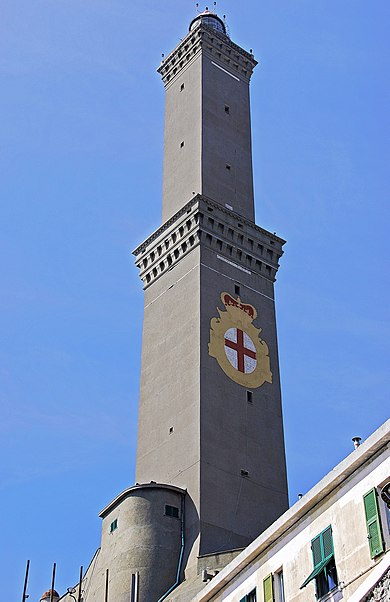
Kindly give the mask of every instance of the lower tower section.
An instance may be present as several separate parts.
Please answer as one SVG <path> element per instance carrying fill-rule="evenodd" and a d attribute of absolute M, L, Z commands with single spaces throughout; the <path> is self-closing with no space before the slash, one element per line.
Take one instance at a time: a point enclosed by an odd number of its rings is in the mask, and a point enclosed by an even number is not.
<path fill-rule="evenodd" d="M 155 602 L 167 598 L 168 594 L 180 583 L 184 551 L 185 491 L 168 485 L 153 483 L 137 485 L 124 491 L 107 506 L 100 514 L 102 521 L 102 532 L 101 545 L 91 562 L 83 579 L 82 590 L 82 599 L 88 602 L 99 602 L 103 600 L 118 602 Z M 78 598 L 68 595 L 63 602 L 71 602 Z M 78 587 L 72 590 L 78 595 Z"/>
<path fill-rule="evenodd" d="M 138 482 L 160 481 L 187 490 L 185 567 L 195 566 L 198 555 L 217 553 L 246 546 L 288 508 L 288 504 L 274 299 L 274 282 L 284 241 L 208 198 L 197 195 L 135 251 L 145 289 L 145 303 L 136 478 Z"/>

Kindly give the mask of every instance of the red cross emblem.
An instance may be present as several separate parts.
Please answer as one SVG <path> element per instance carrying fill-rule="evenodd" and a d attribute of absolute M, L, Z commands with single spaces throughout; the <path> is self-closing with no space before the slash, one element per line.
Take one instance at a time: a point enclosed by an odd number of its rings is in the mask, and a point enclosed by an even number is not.
<path fill-rule="evenodd" d="M 239 371 L 245 374 L 253 372 L 255 369 L 257 364 L 256 355 L 256 348 L 251 338 L 243 330 L 236 328 L 231 328 L 226 331 L 224 336 L 225 350 L 226 355 L 230 363 Z"/>

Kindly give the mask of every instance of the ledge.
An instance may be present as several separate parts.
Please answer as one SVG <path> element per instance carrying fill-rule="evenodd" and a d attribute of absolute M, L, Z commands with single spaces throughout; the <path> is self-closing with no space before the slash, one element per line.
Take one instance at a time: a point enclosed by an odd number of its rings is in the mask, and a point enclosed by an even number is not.
<path fill-rule="evenodd" d="M 137 484 L 124 490 L 116 497 L 99 513 L 99 517 L 103 518 L 125 499 L 135 492 L 142 490 L 151 489 L 160 489 L 172 491 L 182 495 L 186 495 L 186 491 L 178 487 L 171 485 L 159 483 L 151 481 L 150 483 L 144 484 Z"/>

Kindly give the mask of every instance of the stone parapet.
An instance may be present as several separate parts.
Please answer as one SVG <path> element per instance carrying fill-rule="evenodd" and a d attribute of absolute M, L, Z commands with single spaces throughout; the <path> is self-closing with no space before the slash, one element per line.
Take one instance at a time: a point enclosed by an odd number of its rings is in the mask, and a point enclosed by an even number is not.
<path fill-rule="evenodd" d="M 177 213 L 157 230 L 145 241 L 133 251 L 145 289 L 168 270 L 173 269 L 176 263 L 198 245 L 211 248 L 220 258 L 250 274 L 253 272 L 274 283 L 279 266 L 279 260 L 283 253 L 284 240 L 240 216 L 230 209 L 202 195 L 196 195 Z"/>
<path fill-rule="evenodd" d="M 185 69 L 192 60 L 202 50 L 207 54 L 221 66 L 236 76 L 249 81 L 257 62 L 252 54 L 246 51 L 230 40 L 230 38 L 208 26 L 203 23 L 199 22 L 199 25 L 187 35 L 175 49 L 164 59 L 157 70 L 160 74 L 166 87 Z"/>

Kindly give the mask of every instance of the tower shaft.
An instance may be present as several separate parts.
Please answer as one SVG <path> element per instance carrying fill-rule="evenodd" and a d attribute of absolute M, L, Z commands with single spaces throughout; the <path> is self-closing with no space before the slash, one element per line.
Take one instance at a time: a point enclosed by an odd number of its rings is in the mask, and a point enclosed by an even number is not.
<path fill-rule="evenodd" d="M 166 88 L 163 200 L 163 225 L 134 251 L 145 291 L 143 338 L 136 477 L 138 483 L 157 481 L 187 490 L 185 528 L 186 541 L 185 564 L 192 566 L 197 556 L 244 547 L 284 512 L 288 505 L 274 297 L 274 284 L 284 241 L 254 224 L 249 82 L 256 61 L 253 56 L 233 43 L 227 36 L 199 19 L 185 39 L 163 62 L 159 69 Z"/>

